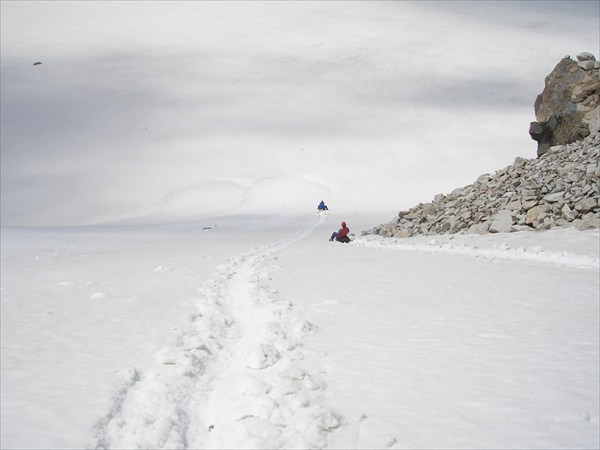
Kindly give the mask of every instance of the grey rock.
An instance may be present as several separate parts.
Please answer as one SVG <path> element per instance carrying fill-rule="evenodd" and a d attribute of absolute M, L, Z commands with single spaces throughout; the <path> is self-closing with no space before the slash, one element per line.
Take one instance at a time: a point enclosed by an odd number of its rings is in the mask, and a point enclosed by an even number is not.
<path fill-rule="evenodd" d="M 558 202 L 563 199 L 565 193 L 563 190 L 562 192 L 558 192 L 549 194 L 545 196 L 544 195 L 544 200 L 548 203 L 553 203 Z"/>
<path fill-rule="evenodd" d="M 587 60 L 589 61 L 584 61 L 578 62 L 578 66 L 585 70 L 592 70 L 595 68 L 596 62 L 597 61 Z"/>
<path fill-rule="evenodd" d="M 368 233 L 386 236 L 408 237 L 420 234 L 468 233 L 509 232 L 528 230 L 540 231 L 558 227 L 571 226 L 580 229 L 599 228 L 600 169 L 598 162 L 600 155 L 600 134 L 591 134 L 575 142 L 551 146 L 551 150 L 536 159 L 517 158 L 513 164 L 491 174 L 482 174 L 474 183 L 463 188 L 454 189 L 450 194 L 438 194 L 430 203 L 421 203 L 406 211 L 401 211 L 391 223 L 375 227 Z"/>
<path fill-rule="evenodd" d="M 539 205 L 532 208 L 527 211 L 525 223 L 528 224 L 532 224 L 535 222 L 540 220 L 545 216 L 546 206 L 545 204 L 541 204 L 543 205 Z"/>
<path fill-rule="evenodd" d="M 550 74 L 546 77 L 544 90 L 536 99 L 534 107 L 537 121 L 530 125 L 530 136 L 538 142 L 538 156 L 544 155 L 553 146 L 576 142 L 591 134 L 590 126 L 598 117 L 598 98 L 600 90 L 600 81 L 596 72 L 593 68 L 593 60 L 587 59 L 583 61 L 591 61 L 592 67 L 587 70 L 579 67 L 578 63 L 570 59 L 562 59 Z"/>
<path fill-rule="evenodd" d="M 588 197 L 589 198 L 584 198 L 575 205 L 575 209 L 581 212 L 582 213 L 586 213 L 598 206 L 598 203 L 596 199 Z"/>
<path fill-rule="evenodd" d="M 580 230 L 584 230 L 591 229 L 600 228 L 600 214 L 596 213 L 592 213 L 590 212 L 581 218 L 581 221 L 577 223 L 576 227 Z"/>
<path fill-rule="evenodd" d="M 403 218 L 404 219 L 413 220 L 419 218 L 419 214 L 416 212 L 410 212 L 410 213 L 405 215 Z"/>
<path fill-rule="evenodd" d="M 464 195 L 465 188 L 458 188 L 454 190 L 450 193 L 451 198 L 452 197 L 456 197 Z"/>
<path fill-rule="evenodd" d="M 583 52 L 577 55 L 577 60 L 580 61 L 595 61 L 595 56 L 591 53 L 587 52 Z"/>
<path fill-rule="evenodd" d="M 566 148 L 566 146 L 564 145 L 556 145 L 551 147 L 550 147 L 548 151 L 550 153 L 555 153 L 564 151 Z"/>
<path fill-rule="evenodd" d="M 431 203 L 427 203 L 422 206 L 423 215 L 433 215 L 435 212 L 435 208 L 433 204 Z"/>
<path fill-rule="evenodd" d="M 506 233 L 510 232 L 513 224 L 513 220 L 512 215 L 510 210 L 500 210 L 494 217 L 489 227 L 489 233 Z"/>
<path fill-rule="evenodd" d="M 387 237 L 391 237 L 396 233 L 397 229 L 397 228 L 393 223 L 384 224 L 380 232 L 383 236 Z"/>
<path fill-rule="evenodd" d="M 525 189 L 522 191 L 522 195 L 527 198 L 527 197 L 536 198 L 539 194 L 538 189 L 536 188 L 534 189 Z"/>
<path fill-rule="evenodd" d="M 476 183 L 485 183 L 489 181 L 490 179 L 490 174 L 485 174 L 481 175 L 477 178 Z"/>
<path fill-rule="evenodd" d="M 487 222 L 481 222 L 483 223 L 478 223 L 471 226 L 467 231 L 467 233 L 472 234 L 486 234 L 488 231 L 489 227 L 489 223 Z"/>
<path fill-rule="evenodd" d="M 532 227 L 524 225 L 514 225 L 511 230 L 513 232 L 528 231 L 532 231 L 533 229 Z"/>
<path fill-rule="evenodd" d="M 511 202 L 508 205 L 511 210 L 516 211 L 521 211 L 521 210 L 523 207 L 522 201 L 519 199 L 516 200 Z"/>
<path fill-rule="evenodd" d="M 566 220 L 570 222 L 577 218 L 578 213 L 570 208 L 568 204 L 564 204 L 562 208 L 561 207 L 561 212 L 563 216 Z"/>

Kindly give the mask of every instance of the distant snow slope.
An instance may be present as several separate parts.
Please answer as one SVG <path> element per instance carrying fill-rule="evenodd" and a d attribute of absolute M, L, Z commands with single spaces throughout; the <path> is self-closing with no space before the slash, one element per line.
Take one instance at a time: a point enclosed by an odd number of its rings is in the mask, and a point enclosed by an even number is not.
<path fill-rule="evenodd" d="M 473 2 L 467 8 L 460 2 L 1 2 L 1 168 L 2 224 L 7 225 L 72 225 L 114 222 L 162 222 L 236 211 L 253 214 L 284 205 L 287 213 L 301 213 L 321 197 L 347 212 L 396 211 L 473 181 L 478 175 L 506 166 L 517 156 L 534 157 L 536 145 L 527 134 L 535 97 L 542 91 L 544 78 L 564 55 L 588 51 L 598 55 L 598 10 L 596 2 Z"/>

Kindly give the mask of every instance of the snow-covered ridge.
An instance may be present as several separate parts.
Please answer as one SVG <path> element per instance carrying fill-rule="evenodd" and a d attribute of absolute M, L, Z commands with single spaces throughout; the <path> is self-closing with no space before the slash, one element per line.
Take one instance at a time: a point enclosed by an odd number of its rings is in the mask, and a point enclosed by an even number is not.
<path fill-rule="evenodd" d="M 356 239 L 352 245 L 390 250 L 413 251 L 440 253 L 448 253 L 492 260 L 515 260 L 557 265 L 580 269 L 598 270 L 600 266 L 600 259 L 593 256 L 575 253 L 568 251 L 556 252 L 544 250 L 539 247 L 511 247 L 505 243 L 491 244 L 487 246 L 471 245 L 467 243 L 455 243 L 434 238 L 425 243 L 417 243 L 403 238 L 384 238 L 380 236 L 369 236 Z"/>

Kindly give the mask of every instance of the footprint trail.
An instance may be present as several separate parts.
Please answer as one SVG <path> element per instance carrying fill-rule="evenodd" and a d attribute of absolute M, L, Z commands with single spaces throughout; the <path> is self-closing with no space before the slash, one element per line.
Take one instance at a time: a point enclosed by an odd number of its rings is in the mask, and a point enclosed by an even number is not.
<path fill-rule="evenodd" d="M 325 218 L 319 215 L 308 227 L 293 235 L 258 247 L 228 260 L 201 287 L 196 312 L 186 329 L 178 331 L 171 344 L 157 353 L 153 364 L 144 369 L 136 368 L 127 373 L 122 387 L 115 395 L 109 412 L 97 422 L 95 448 L 228 448 L 326 447 L 331 433 L 342 426 L 342 418 L 328 406 L 325 397 L 326 386 L 319 372 L 313 368 L 319 367 L 317 356 L 303 349 L 303 339 L 315 330 L 313 325 L 301 317 L 292 304 L 271 287 L 271 273 L 276 270 L 276 254 L 289 245 L 309 236 Z"/>

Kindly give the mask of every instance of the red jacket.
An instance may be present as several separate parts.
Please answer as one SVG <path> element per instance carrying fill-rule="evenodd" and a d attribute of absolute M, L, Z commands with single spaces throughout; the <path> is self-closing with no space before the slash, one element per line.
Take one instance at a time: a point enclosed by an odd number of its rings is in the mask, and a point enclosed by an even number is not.
<path fill-rule="evenodd" d="M 349 232 L 349 228 L 346 226 L 344 226 L 339 230 L 337 238 L 339 239 L 347 236 Z"/>

